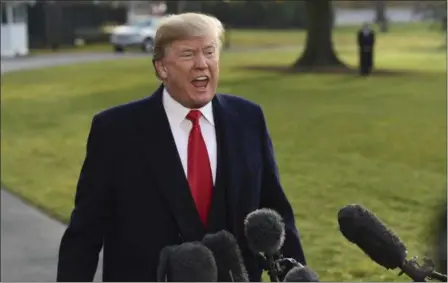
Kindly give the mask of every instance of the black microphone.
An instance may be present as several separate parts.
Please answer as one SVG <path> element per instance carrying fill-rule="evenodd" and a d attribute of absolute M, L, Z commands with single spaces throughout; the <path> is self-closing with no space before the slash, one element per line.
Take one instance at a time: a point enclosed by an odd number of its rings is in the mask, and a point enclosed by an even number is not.
<path fill-rule="evenodd" d="M 245 234 L 248 241 L 249 248 L 256 253 L 264 254 L 268 265 L 263 268 L 268 271 L 271 282 L 279 282 L 278 267 L 275 263 L 275 257 L 278 256 L 278 253 L 284 242 L 285 236 L 284 223 L 282 217 L 275 211 L 270 209 L 262 208 L 249 213 L 246 217 L 244 222 L 245 230 Z"/>
<path fill-rule="evenodd" d="M 254 211 L 248 214 L 245 219 L 245 234 L 248 241 L 249 248 L 254 252 L 258 254 L 265 254 L 262 259 L 263 269 L 267 271 L 270 278 L 271 282 L 281 282 L 282 279 L 291 268 L 303 266 L 293 258 L 286 258 L 281 254 L 280 250 L 283 245 L 285 238 L 285 225 L 281 216 L 275 211 L 271 209 L 263 208 Z"/>
<path fill-rule="evenodd" d="M 157 275 L 157 282 L 217 282 L 218 276 L 217 266 L 212 252 L 200 242 L 187 242 L 177 246 L 168 246 L 161 250 Z"/>
<path fill-rule="evenodd" d="M 436 228 L 434 232 L 435 236 L 432 240 L 435 240 L 433 253 L 436 260 L 436 265 L 438 269 L 439 267 L 439 271 L 446 274 L 447 270 L 447 204 L 445 200 L 443 207 L 439 213 L 438 218 L 435 225 Z"/>
<path fill-rule="evenodd" d="M 319 282 L 318 276 L 309 268 L 305 266 L 300 266 L 302 267 L 294 267 L 287 273 L 283 282 Z"/>
<path fill-rule="evenodd" d="M 339 210 L 338 217 L 339 228 L 344 237 L 351 242 L 355 244 L 368 256 L 378 264 L 388 269 L 400 268 L 402 272 L 399 275 L 403 273 L 407 274 L 411 279 L 417 282 L 426 282 L 426 278 L 436 279 L 442 281 L 447 281 L 446 275 L 435 272 L 432 263 L 426 261 L 422 267 L 417 263 L 417 259 L 406 260 L 407 253 L 407 249 L 403 242 L 391 231 L 371 212 L 360 205 L 354 204 L 346 206 Z"/>
<path fill-rule="evenodd" d="M 262 253 L 271 256 L 277 253 L 283 245 L 285 238 L 285 229 L 282 217 L 275 211 L 271 209 L 264 208 L 253 211 L 246 216 L 244 224 L 245 226 L 245 234 L 248 240 L 249 247 L 254 251 Z"/>
<path fill-rule="evenodd" d="M 236 282 L 249 282 L 248 274 L 241 255 L 241 251 L 236 240 L 232 234 L 227 231 L 223 230 L 213 234 L 208 234 L 203 238 L 202 243 L 212 251 L 218 268 L 218 278 L 226 278 L 225 281 Z"/>

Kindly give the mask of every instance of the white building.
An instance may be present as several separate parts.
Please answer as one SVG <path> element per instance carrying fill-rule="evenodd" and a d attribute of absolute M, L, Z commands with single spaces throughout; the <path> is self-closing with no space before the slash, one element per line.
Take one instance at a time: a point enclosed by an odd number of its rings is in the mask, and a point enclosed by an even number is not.
<path fill-rule="evenodd" d="M 1 57 L 10 57 L 27 55 L 29 51 L 28 44 L 27 13 L 27 5 L 31 5 L 35 3 L 35 1 L 19 1 L 15 0 L 13 1 L 1 1 Z"/>

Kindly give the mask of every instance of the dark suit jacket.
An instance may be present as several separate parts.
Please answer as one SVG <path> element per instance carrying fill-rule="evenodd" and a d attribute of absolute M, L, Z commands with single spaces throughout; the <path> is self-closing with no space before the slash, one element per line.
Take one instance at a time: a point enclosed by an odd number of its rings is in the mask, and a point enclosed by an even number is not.
<path fill-rule="evenodd" d="M 374 51 L 372 49 L 375 43 L 375 34 L 373 30 L 370 30 L 368 34 L 365 34 L 363 30 L 361 29 L 362 30 L 358 31 L 357 40 L 358 45 L 361 50 L 369 49 L 367 50 L 372 51 Z"/>
<path fill-rule="evenodd" d="M 244 234 L 243 220 L 248 213 L 262 207 L 272 208 L 284 217 L 287 232 L 284 247 L 285 255 L 306 263 L 294 221 L 293 211 L 280 185 L 271 142 L 261 107 L 241 98 L 218 93 L 212 102 L 216 127 L 218 150 L 218 167 L 210 223 L 204 228 L 197 213 L 162 104 L 162 85 L 153 95 L 147 98 L 103 111 L 94 117 L 88 139 L 86 157 L 82 167 L 75 198 L 75 205 L 70 222 L 64 234 L 60 245 L 57 281 L 92 281 L 98 264 L 98 254 L 104 244 L 103 281 L 155 281 L 159 255 L 163 247 L 189 241 L 201 240 L 205 234 L 225 229 L 234 234 L 240 246 L 251 281 L 260 281 L 261 269 L 256 257 L 250 252 Z"/>

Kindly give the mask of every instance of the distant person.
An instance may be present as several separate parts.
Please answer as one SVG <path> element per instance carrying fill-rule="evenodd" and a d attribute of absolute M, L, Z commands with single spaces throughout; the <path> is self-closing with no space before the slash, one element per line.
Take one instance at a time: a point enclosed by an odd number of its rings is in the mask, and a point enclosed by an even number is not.
<path fill-rule="evenodd" d="M 281 185 L 271 140 L 262 108 L 258 105 L 237 96 L 216 93 L 219 80 L 221 38 L 224 30 L 221 22 L 213 17 L 197 13 L 184 13 L 166 17 L 161 22 L 155 36 L 153 59 L 156 76 L 161 82 L 153 94 L 142 99 L 113 107 L 96 114 L 93 119 L 87 143 L 87 150 L 77 186 L 74 209 L 60 245 L 57 275 L 57 281 L 81 282 L 92 281 L 97 268 L 99 252 L 103 246 L 103 281 L 122 282 L 156 282 L 160 252 L 164 247 L 203 239 L 205 234 L 226 230 L 234 235 L 239 245 L 250 280 L 260 282 L 262 271 L 259 258 L 250 250 L 244 231 L 244 219 L 252 211 L 264 207 L 274 209 L 284 218 L 286 234 L 283 250 L 284 255 L 306 264 L 292 207 Z M 232 281 L 228 274 L 220 274 L 219 282 Z"/>
<path fill-rule="evenodd" d="M 373 64 L 373 58 L 375 39 L 375 34 L 368 24 L 364 24 L 362 28 L 358 33 L 358 38 L 357 38 L 359 53 L 359 66 L 361 75 L 368 75 L 372 72 Z"/>

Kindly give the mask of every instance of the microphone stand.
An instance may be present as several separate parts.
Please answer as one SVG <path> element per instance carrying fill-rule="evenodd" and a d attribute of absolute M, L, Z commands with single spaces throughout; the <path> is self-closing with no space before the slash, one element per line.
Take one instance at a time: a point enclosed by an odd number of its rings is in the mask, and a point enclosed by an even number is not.
<path fill-rule="evenodd" d="M 279 279 L 278 274 L 277 265 L 273 255 L 267 255 L 260 253 L 259 252 L 258 256 L 261 261 L 262 269 L 266 271 L 267 271 L 268 274 L 270 279 L 270 282 L 281 282 Z"/>
<path fill-rule="evenodd" d="M 278 267 L 274 258 L 272 255 L 267 255 L 266 257 L 268 264 L 268 269 L 267 271 L 270 278 L 271 282 L 280 282 L 279 277 L 278 279 L 277 273 Z"/>
<path fill-rule="evenodd" d="M 410 260 L 405 260 L 403 264 L 400 267 L 401 270 L 398 276 L 405 274 L 409 276 L 414 282 L 427 282 L 426 278 L 437 280 L 441 282 L 447 282 L 447 276 L 435 271 L 434 263 L 430 259 L 426 258 L 423 259 L 424 262 L 422 266 L 418 262 L 418 257 L 414 257 Z"/>
<path fill-rule="evenodd" d="M 283 282 L 279 279 L 282 279 L 286 275 L 288 271 L 294 267 L 302 267 L 304 266 L 295 260 L 295 259 L 283 257 L 280 253 L 275 256 L 273 255 L 261 255 L 263 263 L 263 269 L 267 271 L 271 282 Z"/>

